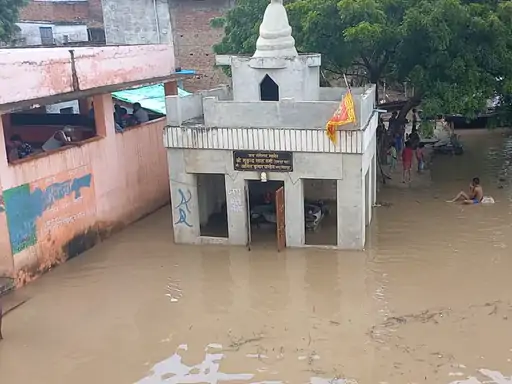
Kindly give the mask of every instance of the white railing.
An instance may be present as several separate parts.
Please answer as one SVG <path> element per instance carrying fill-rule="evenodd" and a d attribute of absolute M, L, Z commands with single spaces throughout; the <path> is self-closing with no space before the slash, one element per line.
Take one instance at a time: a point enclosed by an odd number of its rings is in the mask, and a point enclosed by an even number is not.
<path fill-rule="evenodd" d="M 363 152 L 365 131 L 357 130 L 338 130 L 338 143 L 336 147 L 327 137 L 324 129 L 275 128 L 214 128 L 193 126 L 189 127 L 175 127 L 169 126 L 164 129 L 164 145 L 168 148 L 207 149 L 240 150 L 287 151 L 326 153 L 350 153 L 359 154 Z"/>
<path fill-rule="evenodd" d="M 376 90 L 375 86 L 371 86 L 365 93 L 359 96 L 360 100 L 359 107 L 359 125 L 361 129 L 365 129 L 374 112 L 375 104 L 375 94 Z"/>

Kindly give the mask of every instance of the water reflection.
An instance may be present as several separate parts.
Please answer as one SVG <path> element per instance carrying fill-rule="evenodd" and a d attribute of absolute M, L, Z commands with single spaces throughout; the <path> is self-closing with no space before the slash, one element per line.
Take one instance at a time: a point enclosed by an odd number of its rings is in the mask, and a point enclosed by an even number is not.
<path fill-rule="evenodd" d="M 339 311 L 340 299 L 341 292 L 339 287 L 338 256 L 332 252 L 315 252 L 306 256 L 305 291 L 309 307 L 313 309 L 313 312 L 322 317 L 331 318 Z"/>
<path fill-rule="evenodd" d="M 208 293 L 203 296 L 203 307 L 209 312 L 224 312 L 229 310 L 233 303 L 233 294 L 232 290 L 233 282 L 230 270 L 230 255 L 223 249 L 211 249 L 202 253 L 201 262 L 203 292 Z"/>
<path fill-rule="evenodd" d="M 219 372 L 220 362 L 224 357 L 222 353 L 214 354 L 207 353 L 201 363 L 192 366 L 188 366 L 183 363 L 180 355 L 177 352 L 168 359 L 154 365 L 151 370 L 151 374 L 143 379 L 137 382 L 137 384 L 160 384 L 164 383 L 169 384 L 202 383 L 206 383 L 215 384 L 221 382 L 232 381 L 247 381 L 253 378 L 253 374 L 228 374 Z"/>
<path fill-rule="evenodd" d="M 185 344 L 178 347 L 178 351 L 169 358 L 162 361 L 154 365 L 150 370 L 150 374 L 134 384 L 198 384 L 202 383 L 215 384 L 223 382 L 241 383 L 246 382 L 252 384 L 283 384 L 286 382 L 279 380 L 274 380 L 252 381 L 255 375 L 248 373 L 241 373 L 233 374 L 221 372 L 220 367 L 221 362 L 226 356 L 222 353 L 206 353 L 202 362 L 195 365 L 187 365 L 183 363 L 179 350 L 188 350 L 188 345 Z M 327 378 L 312 377 L 309 382 L 311 384 L 357 384 L 356 381 L 337 378 L 325 379 Z M 222 346 L 215 344 L 209 344 L 205 350 L 213 348 L 222 348 Z"/>
<path fill-rule="evenodd" d="M 275 311 L 284 310 L 287 306 L 288 288 L 288 279 L 286 267 L 286 258 L 282 253 L 278 254 L 275 250 L 263 250 L 258 252 L 251 252 L 249 256 L 249 289 L 251 293 L 251 304 L 253 308 L 257 308 L 262 310 Z"/>

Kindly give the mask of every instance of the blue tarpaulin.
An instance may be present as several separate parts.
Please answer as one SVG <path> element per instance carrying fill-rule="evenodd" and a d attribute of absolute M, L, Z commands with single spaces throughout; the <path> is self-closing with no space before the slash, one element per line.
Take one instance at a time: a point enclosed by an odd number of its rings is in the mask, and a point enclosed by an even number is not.
<path fill-rule="evenodd" d="M 123 102 L 132 104 L 138 101 L 144 109 L 165 115 L 166 113 L 164 84 L 156 84 L 158 85 L 147 86 L 139 88 L 113 92 L 112 97 Z M 178 93 L 181 98 L 192 94 L 180 88 L 178 88 Z"/>

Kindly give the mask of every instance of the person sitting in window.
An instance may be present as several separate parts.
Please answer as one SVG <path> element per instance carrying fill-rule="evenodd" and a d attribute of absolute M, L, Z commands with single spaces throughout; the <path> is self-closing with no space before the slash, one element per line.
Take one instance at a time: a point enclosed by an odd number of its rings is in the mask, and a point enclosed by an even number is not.
<path fill-rule="evenodd" d="M 28 143 L 24 142 L 19 134 L 15 134 L 11 136 L 8 145 L 9 150 L 8 155 L 9 161 L 25 158 L 29 156 L 33 153 L 33 149 Z"/>
<path fill-rule="evenodd" d="M 89 109 L 88 113 L 88 117 L 93 120 L 95 120 L 95 114 L 94 107 L 94 103 L 91 103 L 90 109 Z"/>
<path fill-rule="evenodd" d="M 137 102 L 133 104 L 133 116 L 137 121 L 138 125 L 139 124 L 145 123 L 149 121 L 149 116 L 147 112 L 142 108 L 140 103 Z"/>
<path fill-rule="evenodd" d="M 133 117 L 131 118 L 126 108 L 119 106 L 121 105 L 115 104 L 114 108 L 115 110 L 114 115 L 115 121 L 116 131 L 120 132 L 121 131 L 128 126 L 132 125 L 136 125 L 138 124 L 135 118 Z M 130 119 L 134 120 L 132 121 L 134 122 L 130 122 Z"/>
<path fill-rule="evenodd" d="M 124 130 L 123 126 L 121 125 L 122 123 L 119 119 L 117 114 L 114 111 L 114 120 L 115 132 L 118 133 L 122 133 Z"/>
<path fill-rule="evenodd" d="M 114 107 L 114 118 L 116 125 L 119 125 L 122 129 L 124 125 L 122 117 L 121 107 L 119 104 L 115 104 Z"/>
<path fill-rule="evenodd" d="M 75 146 L 80 144 L 72 141 L 71 136 L 73 132 L 73 128 L 69 126 L 65 126 L 63 130 L 56 131 L 42 146 L 43 151 L 46 152 L 60 148 L 64 146 L 68 146 L 70 145 Z"/>

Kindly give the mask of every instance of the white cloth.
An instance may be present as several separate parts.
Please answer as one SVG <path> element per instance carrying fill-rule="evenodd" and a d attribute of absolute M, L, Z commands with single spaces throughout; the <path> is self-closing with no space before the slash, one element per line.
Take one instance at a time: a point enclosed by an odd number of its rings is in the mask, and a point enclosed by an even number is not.
<path fill-rule="evenodd" d="M 43 143 L 42 150 L 46 152 L 48 151 L 58 149 L 65 145 L 62 141 L 56 139 L 55 136 L 60 132 L 62 133 L 63 137 L 67 138 L 67 137 L 63 131 L 56 131 L 44 144 Z"/>

